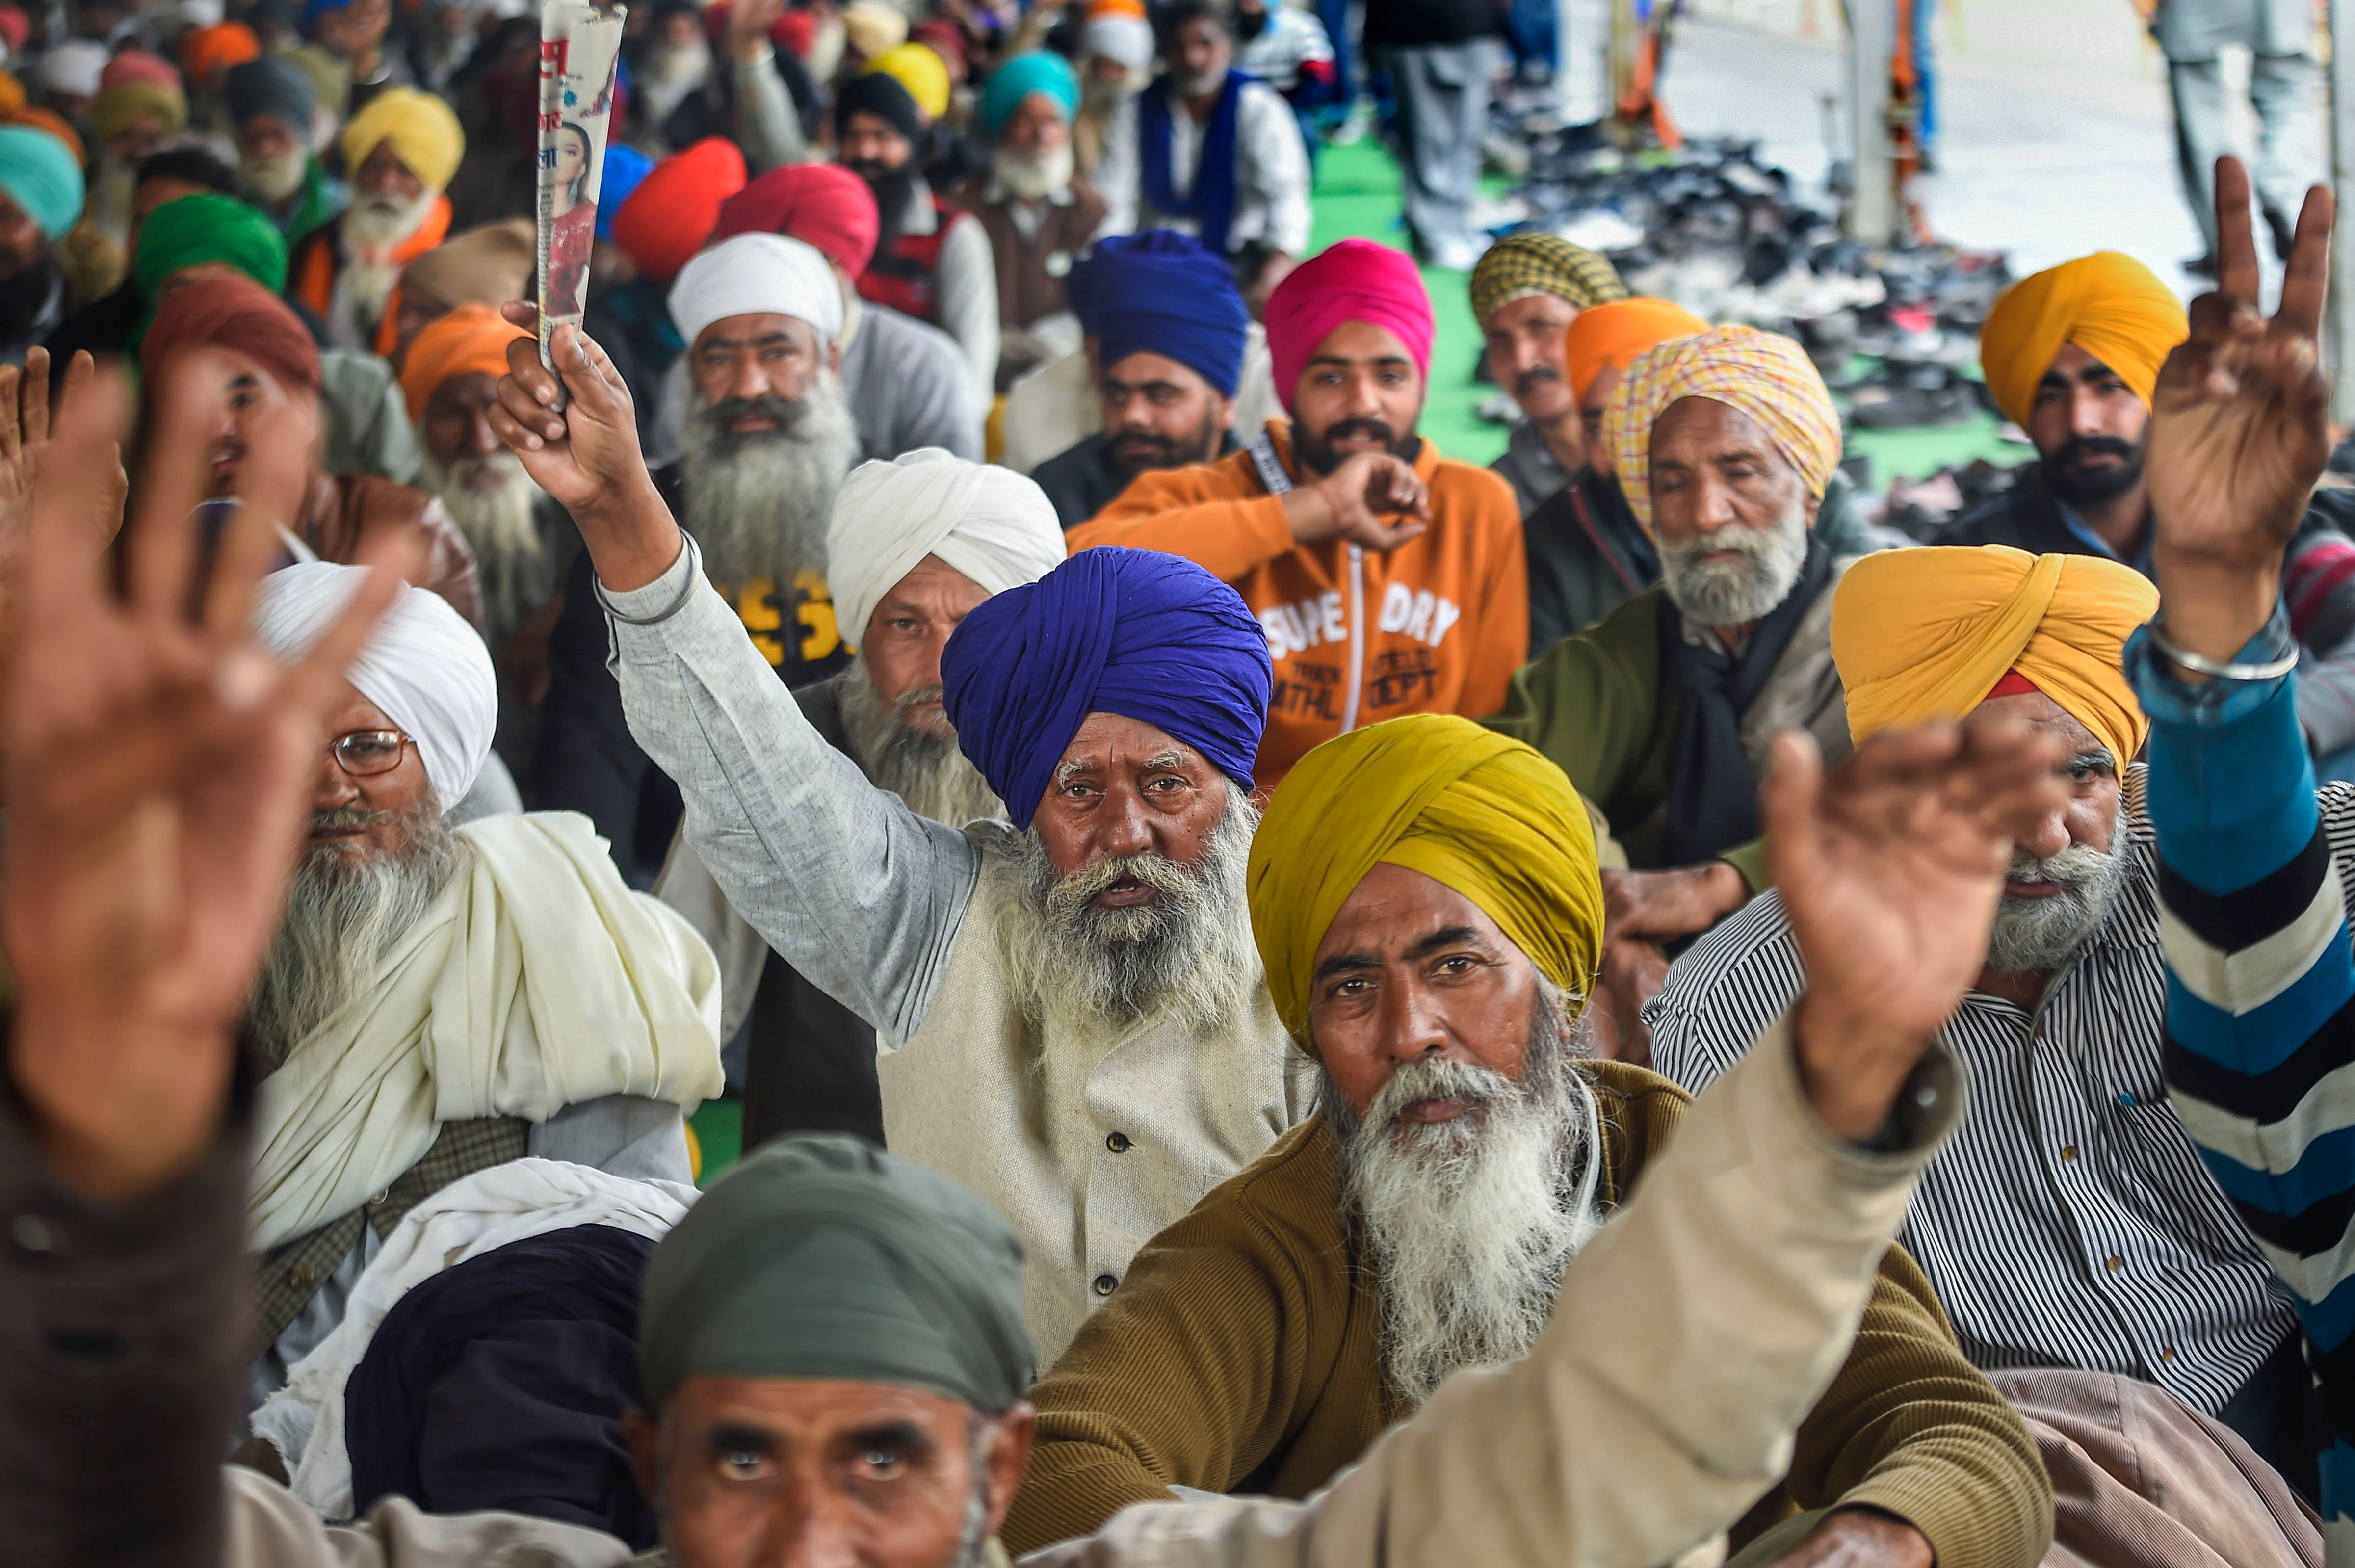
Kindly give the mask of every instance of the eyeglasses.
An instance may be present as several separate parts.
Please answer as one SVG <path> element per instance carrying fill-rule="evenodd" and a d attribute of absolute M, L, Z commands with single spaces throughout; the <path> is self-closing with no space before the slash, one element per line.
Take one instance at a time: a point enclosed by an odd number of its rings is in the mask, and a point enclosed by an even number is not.
<path fill-rule="evenodd" d="M 339 767 L 349 776 L 365 777 L 384 774 L 399 766 L 405 745 L 414 744 L 400 731 L 389 730 L 353 731 L 330 741 L 327 750 Z"/>

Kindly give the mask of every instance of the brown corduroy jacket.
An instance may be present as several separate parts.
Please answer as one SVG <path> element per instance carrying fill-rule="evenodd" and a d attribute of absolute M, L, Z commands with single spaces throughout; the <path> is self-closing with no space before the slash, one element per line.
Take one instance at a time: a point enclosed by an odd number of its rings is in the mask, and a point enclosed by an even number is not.
<path fill-rule="evenodd" d="M 1170 1500 L 1170 1487 L 1303 1499 L 1358 1458 L 1387 1425 L 1409 1413 L 1386 1392 L 1379 1359 L 1379 1307 L 1343 1219 L 1334 1139 L 1321 1113 L 1295 1129 L 1140 1251 L 1114 1296 L 1097 1310 L 1032 1393 L 1039 1414 L 1035 1456 L 1002 1536 L 1016 1554 L 1094 1531 L 1129 1503 Z M 1929 1540 L 1941 1568 L 2026 1568 L 2041 1560 L 2051 1531 L 2051 1487 L 2027 1428 L 1989 1381 L 1964 1359 L 1925 1276 L 1902 1248 L 1891 1247 L 1846 1365 L 1799 1430 L 1788 1477 L 1733 1532 L 1737 1543 L 1795 1508 L 1867 1505 L 1909 1520 Z M 1690 1103 L 1671 1083 L 1642 1069 L 1599 1061 L 1589 1065 L 1606 1124 L 1603 1200 L 1620 1205 Z"/>

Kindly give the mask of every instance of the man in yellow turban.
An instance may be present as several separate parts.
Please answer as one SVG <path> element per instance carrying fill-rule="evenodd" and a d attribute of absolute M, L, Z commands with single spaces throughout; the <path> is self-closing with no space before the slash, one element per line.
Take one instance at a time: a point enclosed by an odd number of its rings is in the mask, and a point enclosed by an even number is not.
<path fill-rule="evenodd" d="M 389 354 L 397 334 L 396 287 L 404 264 L 442 242 L 451 224 L 451 205 L 443 193 L 465 153 L 464 134 L 455 114 L 442 98 L 419 90 L 393 86 L 376 95 L 345 129 L 341 142 L 353 188 L 352 205 L 339 219 L 313 231 L 290 260 L 288 293 L 327 321 L 332 341 L 340 347 Z"/>
<path fill-rule="evenodd" d="M 1585 809 L 1561 773 L 1531 749 L 1452 716 L 1426 715 L 1379 723 L 1316 747 L 1277 789 L 1253 843 L 1247 880 L 1254 930 L 1277 1014 L 1326 1074 L 1323 1110 L 1151 1243 L 1034 1392 L 1039 1446 L 1004 1535 L 1017 1552 L 1091 1531 L 1128 1503 L 1168 1499 L 1170 1487 L 1305 1497 L 1359 1457 L 1387 1424 L 1416 1410 L 1452 1372 L 1522 1358 L 1550 1317 L 1565 1265 L 1642 1174 L 1687 1111 L 1684 1098 L 1645 1069 L 1583 1057 L 1580 1019 L 1600 955 L 1604 904 Z M 1862 1332 L 1876 1350 L 1853 1354 L 1799 1432 L 1789 1474 L 1760 1517 L 1799 1507 L 1838 1509 L 1817 1547 L 1873 1547 L 1872 1562 L 1941 1561 L 2025 1568 L 2043 1549 L 2042 1473 L 2017 1420 L 1952 1342 L 1914 1264 L 1895 1251 L 1885 1257 Z M 1641 1330 L 1617 1320 L 1591 1328 L 1611 1341 Z"/>

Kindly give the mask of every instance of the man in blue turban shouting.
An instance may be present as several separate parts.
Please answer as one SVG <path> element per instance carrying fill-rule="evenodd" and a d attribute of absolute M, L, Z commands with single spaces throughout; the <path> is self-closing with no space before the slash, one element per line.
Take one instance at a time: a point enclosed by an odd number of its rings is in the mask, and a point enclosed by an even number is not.
<path fill-rule="evenodd" d="M 784 960 L 876 1029 L 884 1131 L 891 1149 L 964 1182 L 1014 1222 L 1027 1247 L 1026 1320 L 1049 1359 L 1119 1285 L 1136 1250 L 1314 1108 L 1313 1068 L 1289 1048 L 1263 982 L 1244 895 L 1253 776 L 1272 677 L 1265 635 L 1235 592 L 1190 561 L 1153 552 L 1102 549 L 982 602 L 966 614 L 942 654 L 943 713 L 1011 821 L 955 827 L 923 819 L 822 740 L 751 645 L 646 479 L 626 394 L 592 343 L 559 347 L 570 410 L 558 417 L 541 399 L 554 389 L 534 353 L 513 357 L 495 420 L 537 480 L 580 517 L 618 651 L 614 663 L 632 736 L 683 791 L 686 837 L 735 908 Z"/>

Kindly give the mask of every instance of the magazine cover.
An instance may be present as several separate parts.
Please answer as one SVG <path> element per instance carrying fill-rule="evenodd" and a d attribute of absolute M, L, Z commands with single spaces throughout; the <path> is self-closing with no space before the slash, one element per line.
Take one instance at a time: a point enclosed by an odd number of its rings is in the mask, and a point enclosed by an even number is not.
<path fill-rule="evenodd" d="M 602 12 L 582 0 L 546 0 L 541 11 L 538 237 L 538 334 L 542 364 L 554 370 L 549 347 L 551 329 L 561 322 L 580 323 L 583 313 L 624 13 L 621 5 Z"/>

